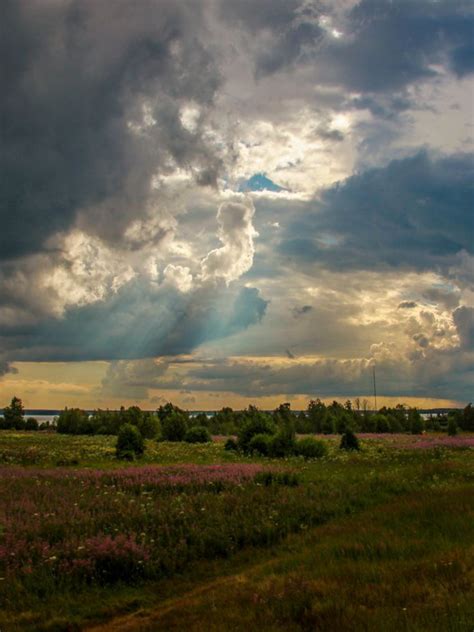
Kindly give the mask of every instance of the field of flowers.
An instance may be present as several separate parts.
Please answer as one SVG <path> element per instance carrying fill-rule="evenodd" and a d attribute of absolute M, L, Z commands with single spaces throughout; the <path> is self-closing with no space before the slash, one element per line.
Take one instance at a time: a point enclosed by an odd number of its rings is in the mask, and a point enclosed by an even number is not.
<path fill-rule="evenodd" d="M 401 502 L 412 494 L 432 500 L 438 495 L 464 493 L 462 520 L 468 520 L 469 496 L 466 490 L 474 491 L 473 437 L 374 435 L 363 438 L 361 453 L 349 453 L 338 450 L 338 436 L 328 437 L 329 453 L 326 458 L 308 462 L 296 457 L 277 460 L 247 458 L 225 451 L 222 440 L 206 445 L 148 442 L 146 458 L 135 464 L 121 464 L 114 458 L 114 437 L 76 437 L 52 434 L 0 432 L 0 630 L 80 630 L 87 621 L 107 619 L 119 611 L 155 604 L 160 595 L 174 594 L 182 576 L 191 588 L 209 563 L 217 577 L 249 550 L 252 563 L 293 537 L 293 546 L 320 529 L 363 514 L 389 502 Z M 152 624 L 149 629 L 180 629 L 178 624 Z M 395 535 L 405 545 L 410 532 L 405 530 Z M 259 599 L 272 600 L 274 594 L 259 590 Z M 235 625 L 231 616 L 228 629 L 245 629 Z M 356 546 L 353 551 L 353 564 L 358 565 Z M 253 602 L 245 590 L 241 600 Z M 334 552 L 334 562 L 339 564 L 340 554 Z M 256 618 L 251 623 L 266 629 Z M 292 630 L 290 609 L 287 629 Z M 416 556 L 416 548 L 407 547 Z"/>
<path fill-rule="evenodd" d="M 261 539 L 280 538 L 292 525 L 268 523 L 265 529 L 253 530 L 247 521 L 248 508 L 242 498 L 250 495 L 255 502 L 254 518 L 269 513 L 269 504 L 274 495 L 266 493 L 264 500 L 261 487 L 252 481 L 263 468 L 257 464 L 163 467 L 155 466 L 133 467 L 117 470 L 90 470 L 1 468 L 0 475 L 2 481 L 0 522 L 2 530 L 0 550 L 1 590 L 5 598 L 18 598 L 20 586 L 24 587 L 25 595 L 33 593 L 43 594 L 46 588 L 73 587 L 89 582 L 107 583 L 168 574 L 182 568 L 191 558 L 230 554 L 234 549 Z"/>

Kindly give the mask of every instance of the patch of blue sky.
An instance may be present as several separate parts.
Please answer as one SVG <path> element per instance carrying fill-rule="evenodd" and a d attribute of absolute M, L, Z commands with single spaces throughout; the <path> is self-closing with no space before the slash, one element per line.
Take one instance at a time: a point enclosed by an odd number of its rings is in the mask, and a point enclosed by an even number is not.
<path fill-rule="evenodd" d="M 275 183 L 263 173 L 256 173 L 246 180 L 240 183 L 238 190 L 239 192 L 258 191 L 266 191 L 277 192 L 287 190 L 280 186 Z"/>

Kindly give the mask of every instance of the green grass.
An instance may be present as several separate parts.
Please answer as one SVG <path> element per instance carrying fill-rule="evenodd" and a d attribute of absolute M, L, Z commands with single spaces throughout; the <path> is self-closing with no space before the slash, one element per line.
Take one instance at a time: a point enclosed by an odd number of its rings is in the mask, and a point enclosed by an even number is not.
<path fill-rule="evenodd" d="M 114 457 L 115 437 L 79 437 L 38 433 L 0 432 L 0 461 L 12 468 L 28 465 L 16 480 L 0 479 L 0 552 L 3 544 L 24 540 L 23 552 L 43 542 L 55 548 L 46 564 L 43 557 L 31 558 L 31 575 L 25 575 L 21 564 L 0 582 L 0 627 L 1 631 L 39 630 L 78 630 L 97 624 L 101 630 L 347 630 L 390 631 L 447 630 L 472 632 L 474 625 L 474 456 L 472 450 L 438 448 L 430 450 L 397 449 L 381 440 L 363 440 L 361 453 L 344 453 L 332 438 L 327 458 L 308 462 L 296 457 L 283 460 L 249 459 L 225 451 L 222 444 L 176 444 L 148 442 L 145 464 L 255 462 L 296 472 L 300 485 L 264 485 L 265 478 L 218 486 L 194 484 L 171 488 L 116 484 L 103 477 L 91 486 L 80 484 L 80 472 L 90 468 L 108 470 L 119 465 Z M 130 535 L 150 553 L 141 573 L 135 563 L 126 567 L 121 582 L 102 581 L 96 573 L 81 579 L 57 571 L 70 557 L 69 543 L 78 549 L 88 538 L 119 533 Z"/>
<path fill-rule="evenodd" d="M 115 454 L 116 436 L 104 436 L 70 435 L 41 432 L 20 432 L 0 431 L 0 465 L 47 466 L 78 466 L 100 468 L 115 467 L 128 464 L 117 461 Z M 146 440 L 146 451 L 139 463 L 160 463 L 164 464 L 183 463 L 198 463 L 207 464 L 219 462 L 232 462 L 240 460 L 233 453 L 225 452 L 219 443 L 204 444 L 170 443 L 166 442 L 160 443 L 153 440 Z"/>
<path fill-rule="evenodd" d="M 290 551 L 279 552 L 272 562 L 234 577 L 232 581 L 209 587 L 196 597 L 192 595 L 141 617 L 141 630 L 218 630 L 253 629 L 278 631 L 299 630 L 348 630 L 393 631 L 408 630 L 471 631 L 474 620 L 474 500 L 471 487 L 459 487 L 455 492 L 440 489 L 408 495 L 347 518 L 336 520 L 294 543 Z"/>

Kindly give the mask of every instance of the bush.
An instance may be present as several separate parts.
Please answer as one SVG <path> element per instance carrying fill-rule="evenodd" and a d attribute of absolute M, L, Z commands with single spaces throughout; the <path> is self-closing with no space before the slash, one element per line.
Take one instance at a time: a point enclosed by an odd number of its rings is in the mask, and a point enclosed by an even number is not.
<path fill-rule="evenodd" d="M 230 438 L 225 442 L 224 449 L 227 451 L 233 451 L 237 452 L 238 450 L 238 445 L 234 438 Z"/>
<path fill-rule="evenodd" d="M 328 451 L 325 443 L 321 441 L 309 437 L 300 440 L 296 442 L 295 449 L 296 454 L 305 458 L 306 459 L 316 458 L 320 458 L 326 456 Z"/>
<path fill-rule="evenodd" d="M 116 450 L 116 454 L 117 458 L 122 459 L 131 460 L 142 455 L 144 451 L 144 440 L 137 427 L 131 424 L 124 424 L 120 429 L 117 439 Z"/>
<path fill-rule="evenodd" d="M 269 455 L 278 458 L 282 458 L 289 455 L 294 453 L 295 442 L 292 436 L 287 434 L 285 431 L 281 431 L 274 435 L 271 439 L 269 443 Z"/>
<path fill-rule="evenodd" d="M 211 436 L 207 428 L 203 426 L 193 426 L 187 430 L 185 435 L 184 440 L 189 443 L 206 443 L 212 441 Z"/>
<path fill-rule="evenodd" d="M 349 450 L 360 450 L 359 440 L 355 434 L 351 430 L 347 430 L 342 436 L 340 444 L 340 449 Z"/>
<path fill-rule="evenodd" d="M 185 414 L 178 410 L 173 410 L 172 412 L 161 419 L 161 439 L 167 441 L 172 441 L 174 442 L 183 441 L 187 430 L 187 418 Z"/>
<path fill-rule="evenodd" d="M 260 434 L 265 434 L 272 435 L 274 432 L 274 425 L 270 417 L 266 414 L 255 409 L 251 408 L 245 415 L 242 425 L 238 433 L 238 443 L 239 447 L 242 451 L 247 452 L 249 447 L 249 443 L 253 436 Z"/>
<path fill-rule="evenodd" d="M 272 439 L 270 435 L 261 433 L 253 436 L 248 445 L 248 451 L 253 454 L 257 454 L 263 456 L 268 456 L 270 452 L 270 446 Z"/>

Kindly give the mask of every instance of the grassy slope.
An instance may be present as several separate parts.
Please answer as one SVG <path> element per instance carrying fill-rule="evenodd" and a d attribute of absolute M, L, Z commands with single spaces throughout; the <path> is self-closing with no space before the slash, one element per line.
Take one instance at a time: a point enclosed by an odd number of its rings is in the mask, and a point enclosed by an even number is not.
<path fill-rule="evenodd" d="M 368 441 L 362 454 L 350 456 L 332 449 L 330 457 L 321 462 L 305 463 L 295 459 L 286 464 L 298 470 L 304 487 L 310 486 L 319 493 L 310 495 L 318 505 L 328 505 L 320 527 L 304 528 L 273 548 L 244 549 L 229 559 L 194 562 L 178 576 L 140 585 L 85 589 L 81 594 L 55 594 L 42 603 L 34 600 L 15 611 L 0 613 L 1 630 L 75 630 L 87 626 L 87 622 L 104 621 L 100 630 L 298 630 L 472 630 L 474 623 L 473 571 L 474 567 L 474 474 L 472 450 L 394 451 Z M 35 462 L 47 466 L 71 457 L 81 444 L 81 465 L 112 466 L 110 438 L 68 437 L 37 438 Z M 167 444 L 149 450 L 148 460 L 164 463 L 187 462 L 208 463 L 235 459 L 218 446 L 172 446 Z M 0 453 L 7 448 L 14 461 L 27 450 L 27 438 L 1 434 Z"/>
<path fill-rule="evenodd" d="M 106 624 L 90 628 L 90 632 L 122 632 L 162 630 L 270 630 L 275 631 L 304 630 L 370 630 L 375 632 L 408 630 L 471 631 L 474 618 L 474 497 L 471 487 L 460 487 L 455 491 L 440 490 L 407 495 L 351 517 L 343 518 L 290 541 L 289 545 L 276 550 L 271 561 L 251 566 L 234 575 L 202 584 L 176 598 L 166 599 L 157 607 L 142 610 L 134 614 L 117 618 Z"/>

